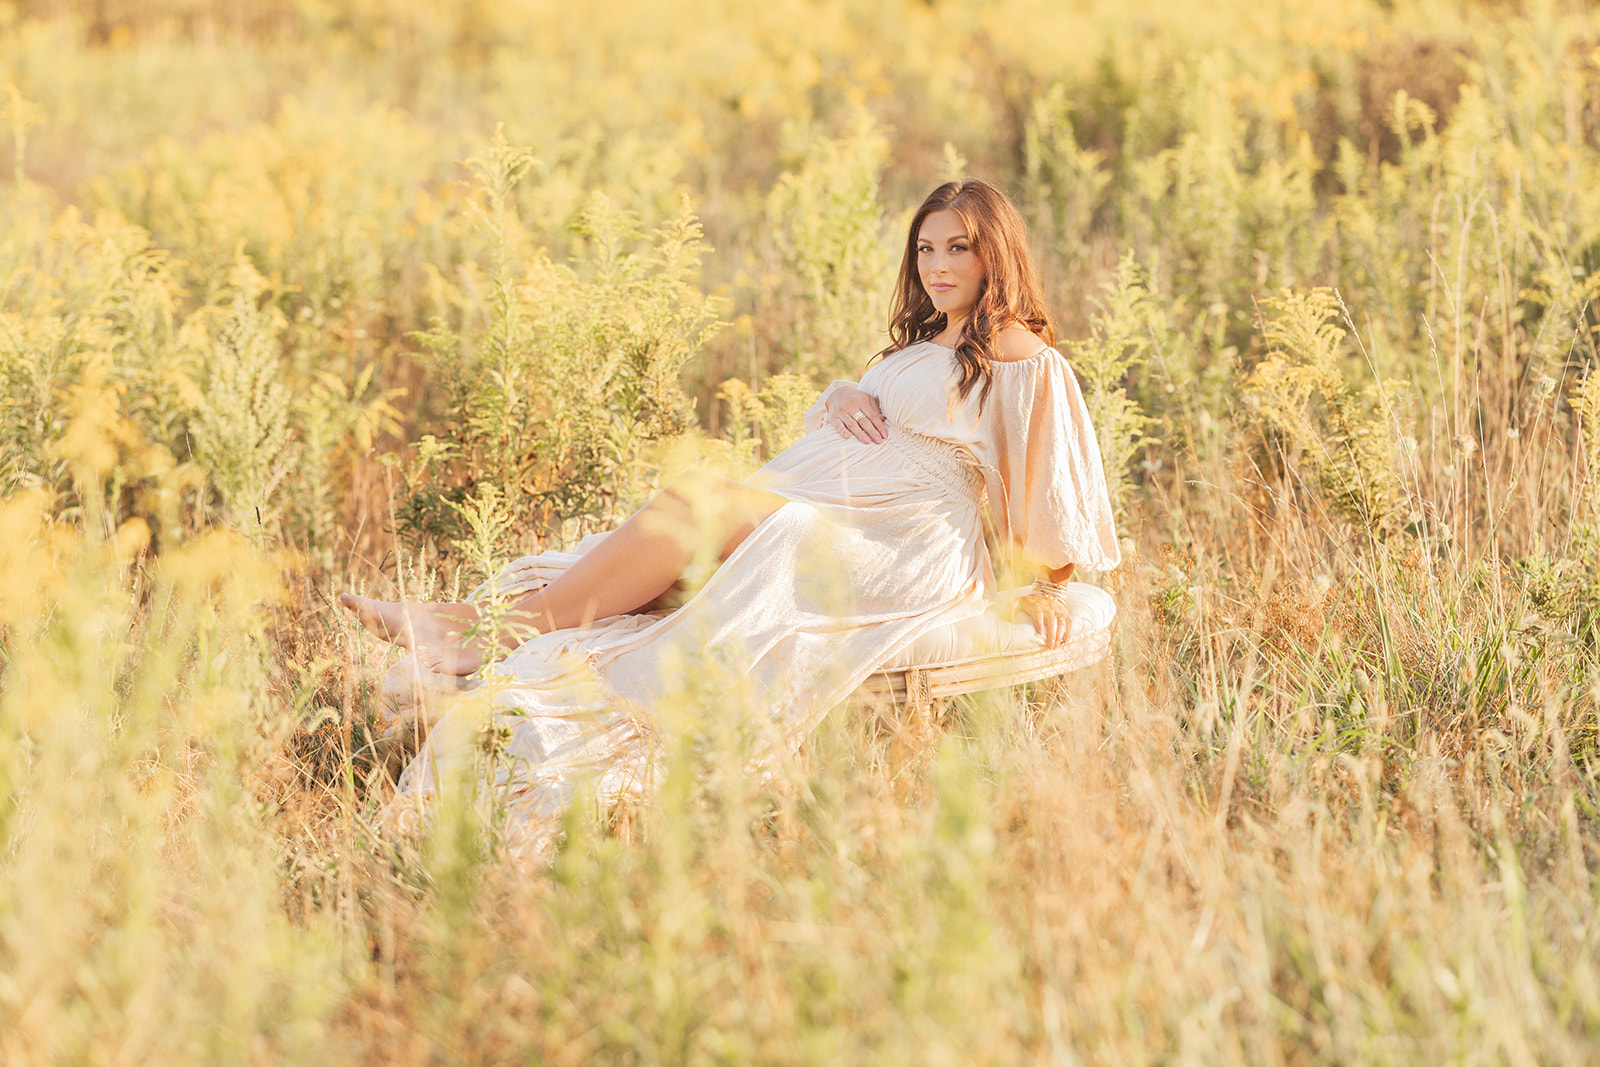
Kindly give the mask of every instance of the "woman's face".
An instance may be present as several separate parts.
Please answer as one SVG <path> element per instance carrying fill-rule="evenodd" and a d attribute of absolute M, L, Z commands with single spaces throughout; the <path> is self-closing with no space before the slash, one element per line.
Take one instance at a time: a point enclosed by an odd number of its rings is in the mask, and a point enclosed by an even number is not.
<path fill-rule="evenodd" d="M 956 212 L 949 210 L 931 212 L 922 223 L 917 239 L 917 261 L 921 282 L 936 309 L 946 314 L 952 322 L 965 317 L 976 303 L 981 293 L 985 274 L 982 262 L 972 250 L 965 224 Z"/>

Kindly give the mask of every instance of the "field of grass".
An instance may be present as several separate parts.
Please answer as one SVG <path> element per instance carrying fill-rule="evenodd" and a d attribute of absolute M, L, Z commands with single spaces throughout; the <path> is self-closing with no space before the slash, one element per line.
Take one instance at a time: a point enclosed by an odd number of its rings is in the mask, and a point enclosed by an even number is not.
<path fill-rule="evenodd" d="M 993 0 L 678 0 L 674 3 L 426 0 L 0 0 L 0 1063 L 1594 1063 L 1600 1048 L 1600 378 L 1600 16 L 1578 0 Z M 353 631 L 329 599 L 342 588 L 458 596 L 514 556 L 607 527 L 684 466 L 743 472 L 789 441 L 814 392 L 882 347 L 884 303 L 906 218 L 929 187 L 957 173 L 996 179 L 1025 207 L 1064 337 L 1095 414 L 1125 541 L 1113 656 L 1063 681 L 953 701 L 934 724 L 841 707 L 781 774 L 748 774 L 738 708 L 693 693 L 660 710 L 667 784 L 649 810 L 605 814 L 579 803 L 549 870 L 507 864 L 479 807 L 450 805 L 424 840 L 398 840 L 377 823 L 398 755 L 375 739 L 389 651 Z"/>

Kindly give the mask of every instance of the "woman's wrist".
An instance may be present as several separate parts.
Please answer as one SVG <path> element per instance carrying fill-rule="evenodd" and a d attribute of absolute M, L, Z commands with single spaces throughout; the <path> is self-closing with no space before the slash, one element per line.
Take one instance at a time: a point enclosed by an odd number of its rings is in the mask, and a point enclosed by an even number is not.
<path fill-rule="evenodd" d="M 1066 604 L 1068 595 L 1066 585 L 1075 571 L 1077 565 L 1069 563 L 1059 568 L 1041 567 L 1030 589 L 1032 594 L 1062 605 Z"/>
<path fill-rule="evenodd" d="M 1043 575 L 1035 578 L 1030 589 L 1030 594 L 1063 606 L 1068 603 L 1068 593 L 1065 585 L 1053 581 Z"/>

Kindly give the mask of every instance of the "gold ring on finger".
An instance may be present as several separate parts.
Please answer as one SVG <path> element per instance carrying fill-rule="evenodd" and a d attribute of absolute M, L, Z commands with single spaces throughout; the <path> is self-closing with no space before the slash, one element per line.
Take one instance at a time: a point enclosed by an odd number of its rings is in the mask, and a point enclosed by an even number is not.
<path fill-rule="evenodd" d="M 858 423 L 866 419 L 867 417 L 865 413 L 860 411 L 851 413 L 852 418 L 856 420 Z"/>

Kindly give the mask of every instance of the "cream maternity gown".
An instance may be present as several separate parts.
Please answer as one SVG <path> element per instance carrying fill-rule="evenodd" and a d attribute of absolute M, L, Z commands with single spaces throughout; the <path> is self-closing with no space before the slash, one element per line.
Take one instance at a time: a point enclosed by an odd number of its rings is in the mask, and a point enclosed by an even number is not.
<path fill-rule="evenodd" d="M 986 501 L 998 533 L 1038 564 L 1109 569 L 1120 559 L 1100 457 L 1078 385 L 1062 356 L 1052 347 L 1027 360 L 993 363 L 993 388 L 980 410 L 980 387 L 960 399 L 953 350 L 924 341 L 886 357 L 868 370 L 858 385 L 876 398 L 891 429 L 882 445 L 841 438 L 822 418 L 829 389 L 806 416 L 807 435 L 756 473 L 750 482 L 788 499 L 740 544 L 683 606 L 667 615 L 625 615 L 535 637 L 495 666 L 439 720 L 401 778 L 388 816 L 405 828 L 425 817 L 442 783 L 463 778 L 489 781 L 506 814 L 505 841 L 514 854 L 544 855 L 556 840 L 561 815 L 581 786 L 604 805 L 647 797 L 655 784 L 659 708 L 691 689 L 699 703 L 753 709 L 752 741 L 767 758 L 793 751 L 827 711 L 848 696 L 888 657 L 931 629 L 983 613 L 996 590 L 980 513 Z M 549 582 L 603 536 L 582 541 L 573 553 L 546 552 L 514 562 L 496 582 L 499 590 L 529 590 Z"/>

